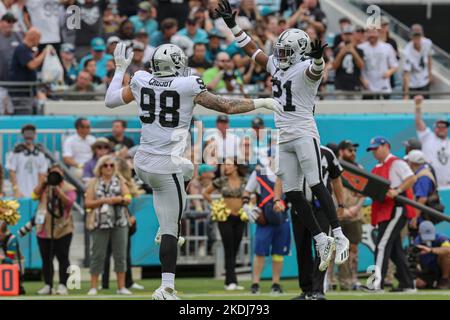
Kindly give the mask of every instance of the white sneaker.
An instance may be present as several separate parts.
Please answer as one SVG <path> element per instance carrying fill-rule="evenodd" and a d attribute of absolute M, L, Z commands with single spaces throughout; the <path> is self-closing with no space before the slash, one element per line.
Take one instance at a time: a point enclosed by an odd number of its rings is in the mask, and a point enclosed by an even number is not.
<path fill-rule="evenodd" d="M 56 294 L 61 295 L 67 295 L 69 294 L 68 290 L 66 286 L 62 284 L 59 284 L 59 285 L 56 291 Z"/>
<path fill-rule="evenodd" d="M 38 291 L 37 292 L 38 295 L 51 295 L 52 293 L 52 289 L 49 285 L 45 285 L 43 288 Z"/>
<path fill-rule="evenodd" d="M 319 269 L 321 271 L 325 271 L 328 267 L 329 264 L 332 257 L 333 252 L 335 249 L 335 243 L 334 238 L 327 236 L 326 235 L 326 240 L 320 243 L 317 243 L 316 246 L 317 251 L 321 260 L 320 262 Z"/>
<path fill-rule="evenodd" d="M 154 240 L 157 245 L 160 245 L 161 241 L 161 237 L 160 228 L 158 228 L 158 230 Z M 179 236 L 177 244 L 179 247 L 183 246 L 185 242 L 185 238 L 181 236 Z"/>
<path fill-rule="evenodd" d="M 121 295 L 132 295 L 133 293 L 129 290 L 127 288 L 123 287 L 123 288 L 117 290 L 116 293 L 116 294 Z"/>
<path fill-rule="evenodd" d="M 152 295 L 152 299 L 155 300 L 180 300 L 180 298 L 176 295 L 177 293 L 174 289 L 168 288 L 169 287 L 163 288 L 162 286 L 157 289 L 156 289 Z"/>
<path fill-rule="evenodd" d="M 227 291 L 239 291 L 244 290 L 244 287 L 242 286 L 240 286 L 235 283 L 232 283 L 228 285 L 225 285 L 224 289 Z"/>
<path fill-rule="evenodd" d="M 337 236 L 333 239 L 335 239 L 336 252 L 335 257 L 335 263 L 336 265 L 340 265 L 347 261 L 349 257 L 349 249 L 350 243 L 348 239 L 344 236 Z"/>
<path fill-rule="evenodd" d="M 96 288 L 92 288 L 88 291 L 87 295 L 92 296 L 97 295 L 98 293 L 97 289 Z"/>
<path fill-rule="evenodd" d="M 143 290 L 145 289 L 144 286 L 137 283 L 133 283 L 131 287 L 131 289 L 139 290 Z"/>

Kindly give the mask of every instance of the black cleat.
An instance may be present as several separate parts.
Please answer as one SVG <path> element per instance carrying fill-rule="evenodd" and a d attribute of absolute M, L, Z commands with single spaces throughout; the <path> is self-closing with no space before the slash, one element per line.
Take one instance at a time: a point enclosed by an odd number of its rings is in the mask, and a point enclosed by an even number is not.
<path fill-rule="evenodd" d="M 290 300 L 312 300 L 312 293 L 310 292 L 302 292 L 300 295 L 293 298 Z"/>
<path fill-rule="evenodd" d="M 254 294 L 260 294 L 260 287 L 258 283 L 253 283 L 251 286 L 251 293 Z"/>
<path fill-rule="evenodd" d="M 312 299 L 310 300 L 327 300 L 325 294 L 321 292 L 314 292 L 312 295 Z"/>
<path fill-rule="evenodd" d="M 274 283 L 271 288 L 271 294 L 279 294 L 283 293 L 283 291 L 280 285 L 281 284 L 275 283 Z"/>

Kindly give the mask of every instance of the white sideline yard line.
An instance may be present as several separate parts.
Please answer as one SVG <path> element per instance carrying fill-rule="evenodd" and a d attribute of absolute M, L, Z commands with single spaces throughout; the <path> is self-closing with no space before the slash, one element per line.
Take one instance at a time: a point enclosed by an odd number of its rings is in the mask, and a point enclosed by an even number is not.
<path fill-rule="evenodd" d="M 56 296 L 57 295 L 49 296 L 32 296 L 8 297 L 0 298 L 0 300 L 91 300 L 114 299 L 126 300 L 141 299 L 146 299 L 151 300 L 151 293 L 147 294 L 136 294 L 128 296 L 122 295 L 98 295 L 94 296 L 82 295 Z M 369 296 L 378 297 L 382 296 L 391 297 L 395 297 L 401 295 L 405 295 L 413 297 L 416 296 L 426 296 L 430 295 L 449 296 L 450 299 L 450 291 L 422 291 L 415 293 L 375 293 L 377 294 L 360 292 L 331 292 L 326 295 L 330 297 L 336 296 L 337 297 L 341 296 L 358 297 L 371 297 Z M 187 294 L 180 294 L 180 298 L 201 298 L 216 297 L 214 298 L 222 297 L 225 299 L 228 297 L 250 297 L 254 296 L 256 298 L 265 297 L 269 298 L 282 297 L 293 297 L 299 293 L 286 293 L 274 295 L 268 294 L 264 294 L 254 295 L 250 293 L 209 293 Z"/>

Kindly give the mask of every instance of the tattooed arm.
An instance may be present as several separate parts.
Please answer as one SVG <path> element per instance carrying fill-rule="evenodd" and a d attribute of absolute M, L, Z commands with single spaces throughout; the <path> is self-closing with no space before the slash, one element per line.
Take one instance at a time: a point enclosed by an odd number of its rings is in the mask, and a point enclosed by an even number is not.
<path fill-rule="evenodd" d="M 220 112 L 228 114 L 245 113 L 254 110 L 258 108 L 265 108 L 271 110 L 278 113 L 279 109 L 277 107 L 276 101 L 270 98 L 256 99 L 231 99 L 218 96 L 206 91 L 203 91 L 196 96 L 194 102 L 206 108 Z"/>

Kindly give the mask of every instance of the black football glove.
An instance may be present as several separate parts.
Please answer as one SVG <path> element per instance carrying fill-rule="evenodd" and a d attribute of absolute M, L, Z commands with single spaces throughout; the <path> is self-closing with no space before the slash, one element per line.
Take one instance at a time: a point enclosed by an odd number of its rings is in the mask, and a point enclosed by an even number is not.
<path fill-rule="evenodd" d="M 308 56 L 315 59 L 319 59 L 323 57 L 323 52 L 328 45 L 326 42 L 323 46 L 321 41 L 317 39 L 313 42 L 311 42 L 311 49 L 310 53 L 306 54 Z"/>
<path fill-rule="evenodd" d="M 226 24 L 230 29 L 236 26 L 236 22 L 235 19 L 237 12 L 238 11 L 233 12 L 228 0 L 221 0 L 219 4 L 218 3 L 218 8 L 214 9 L 219 17 L 222 17 Z"/>

